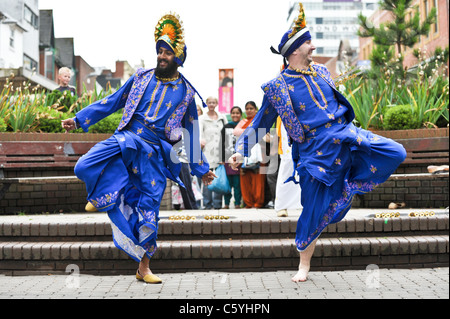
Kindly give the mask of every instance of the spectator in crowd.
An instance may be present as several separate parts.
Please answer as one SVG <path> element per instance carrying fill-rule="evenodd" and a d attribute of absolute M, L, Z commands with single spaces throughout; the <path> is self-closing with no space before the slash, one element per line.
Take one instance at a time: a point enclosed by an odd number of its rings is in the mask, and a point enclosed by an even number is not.
<path fill-rule="evenodd" d="M 221 148 L 219 147 L 221 140 L 223 126 L 228 122 L 226 116 L 220 113 L 216 110 L 218 103 L 217 97 L 209 97 L 206 101 L 208 111 L 199 117 L 200 137 L 201 145 L 203 152 L 208 160 L 210 169 L 213 173 L 222 161 L 221 154 Z M 203 209 L 218 209 L 222 208 L 222 195 L 212 191 L 207 187 L 203 187 L 202 196 L 203 194 Z"/>
<path fill-rule="evenodd" d="M 265 197 L 265 184 L 266 176 L 259 173 L 259 167 L 253 169 L 245 168 L 240 168 L 240 173 L 241 191 L 244 203 L 246 208 L 260 208 L 264 207 Z M 249 127 L 258 111 L 256 104 L 252 101 L 248 101 L 245 106 L 246 118 L 240 121 L 234 130 L 234 135 L 239 138 L 245 130 Z M 259 147 L 257 144 L 255 147 Z"/>
<path fill-rule="evenodd" d="M 55 89 L 59 91 L 62 93 L 65 91 L 69 91 L 72 95 L 72 96 L 76 96 L 76 88 L 70 85 L 69 85 L 71 78 L 71 71 L 68 67 L 63 67 L 59 69 L 58 73 L 59 87 Z"/>
<path fill-rule="evenodd" d="M 229 208 L 231 199 L 234 193 L 234 204 L 237 209 L 241 208 L 241 199 L 242 199 L 240 183 L 240 175 L 238 171 L 231 169 L 226 161 L 234 152 L 234 149 L 236 141 L 236 137 L 233 133 L 234 128 L 236 127 L 241 120 L 242 116 L 242 111 L 240 107 L 234 106 L 230 112 L 231 121 L 226 124 L 225 125 L 222 131 L 222 148 L 223 160 L 227 174 L 228 180 L 233 193 L 224 194 L 224 208 L 227 209 Z"/>

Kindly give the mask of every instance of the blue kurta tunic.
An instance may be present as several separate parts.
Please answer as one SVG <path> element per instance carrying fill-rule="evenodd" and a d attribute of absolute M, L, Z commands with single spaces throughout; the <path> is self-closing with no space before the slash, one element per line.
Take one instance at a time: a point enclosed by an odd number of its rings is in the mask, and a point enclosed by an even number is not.
<path fill-rule="evenodd" d="M 116 92 L 110 96 L 89 106 L 76 114 L 76 121 L 85 130 L 104 117 L 124 107 L 122 121 L 117 131 L 108 139 L 95 145 L 90 151 L 79 160 L 75 168 L 76 175 L 86 183 L 88 199 L 98 210 L 107 212 L 112 225 L 114 243 L 136 261 L 140 261 L 144 255 L 152 257 L 157 247 L 156 243 L 160 205 L 166 186 L 166 178 L 170 178 L 182 185 L 179 176 L 181 165 L 174 150 L 181 141 L 182 135 L 186 146 L 187 156 L 193 174 L 200 177 L 209 171 L 209 166 L 200 149 L 196 104 L 194 98 L 195 91 L 183 77 L 170 82 L 163 82 L 155 77 L 152 70 L 140 70 L 132 77 Z"/>
<path fill-rule="evenodd" d="M 328 71 L 324 66 L 314 64 L 317 75 L 304 75 L 288 69 L 283 71 L 278 77 L 262 87 L 265 93 L 262 105 L 250 126 L 239 139 L 236 145 L 236 151 L 246 156 L 250 148 L 270 129 L 278 115 L 282 119 L 292 143 L 292 153 L 295 169 L 300 175 L 302 213 L 298 222 L 295 241 L 299 251 L 303 250 L 317 237 L 328 224 L 340 221 L 350 209 L 352 199 L 355 194 L 362 194 L 370 191 L 389 177 L 406 157 L 404 147 L 394 141 L 356 127 L 352 123 L 354 115 L 351 105 L 335 88 Z M 294 177 L 287 180 L 295 182 Z"/>

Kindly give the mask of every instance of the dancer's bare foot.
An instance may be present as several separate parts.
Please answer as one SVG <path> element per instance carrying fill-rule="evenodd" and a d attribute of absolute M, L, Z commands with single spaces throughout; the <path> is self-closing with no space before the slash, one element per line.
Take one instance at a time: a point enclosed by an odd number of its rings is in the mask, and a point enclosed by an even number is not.
<path fill-rule="evenodd" d="M 312 256 L 314 252 L 315 246 L 317 241 L 317 237 L 306 249 L 300 252 L 300 259 L 298 271 L 295 276 L 290 279 L 294 282 L 303 282 L 307 280 L 309 271 L 310 269 L 310 264 Z"/>
<path fill-rule="evenodd" d="M 300 265 L 299 268 L 298 272 L 296 274 L 291 280 L 294 282 L 303 282 L 307 281 L 310 267 L 308 266 L 304 266 Z"/>

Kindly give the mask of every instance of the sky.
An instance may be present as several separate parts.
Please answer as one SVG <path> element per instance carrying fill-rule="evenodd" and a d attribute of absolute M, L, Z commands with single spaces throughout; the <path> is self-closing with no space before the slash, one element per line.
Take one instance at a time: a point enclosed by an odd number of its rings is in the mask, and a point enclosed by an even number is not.
<path fill-rule="evenodd" d="M 53 9 L 55 38 L 74 37 L 75 55 L 81 56 L 91 67 L 105 67 L 115 71 L 115 60 L 127 60 L 133 67 L 143 59 L 146 68 L 154 68 L 156 64 L 156 53 L 154 35 L 155 26 L 161 16 L 169 12 L 176 12 L 183 22 L 187 47 L 187 58 L 183 68 L 178 69 L 193 85 L 205 100 L 210 96 L 218 97 L 219 81 L 219 68 L 234 68 L 234 104 L 244 109 L 245 102 L 252 100 L 261 105 L 263 95 L 260 86 L 276 75 L 282 64 L 282 58 L 270 52 L 270 45 L 278 46 L 282 36 L 289 28 L 287 20 L 289 8 L 295 1 L 287 0 L 161 0 L 39 0 L 39 9 Z"/>

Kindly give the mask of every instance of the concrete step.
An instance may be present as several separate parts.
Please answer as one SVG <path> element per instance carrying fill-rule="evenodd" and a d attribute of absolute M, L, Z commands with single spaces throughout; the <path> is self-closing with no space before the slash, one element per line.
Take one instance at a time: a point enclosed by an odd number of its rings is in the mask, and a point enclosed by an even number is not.
<path fill-rule="evenodd" d="M 278 218 L 273 210 L 221 210 L 207 213 L 210 215 L 228 215 L 228 219 L 205 220 L 203 211 L 191 211 L 190 216 L 196 216 L 196 220 L 171 220 L 172 216 L 186 214 L 179 212 L 161 212 L 158 236 L 158 249 L 151 262 L 152 270 L 163 272 L 171 271 L 218 270 L 230 271 L 284 269 L 295 269 L 298 265 L 299 255 L 294 243 L 295 233 L 299 212 L 290 212 L 288 218 Z M 135 271 L 137 263 L 113 245 L 110 222 L 105 213 L 90 214 L 40 215 L 18 216 L 0 216 L 0 273 L 19 274 L 64 272 L 68 266 L 75 266 L 85 273 L 104 274 L 108 273 L 127 274 Z M 434 210 L 434 216 L 422 217 L 408 217 L 410 210 L 401 210 L 398 218 L 376 218 L 381 211 L 356 209 L 349 212 L 345 219 L 326 228 L 318 241 L 311 265 L 317 270 L 363 269 L 369 264 L 375 264 L 380 267 L 424 267 L 449 266 L 449 211 Z"/>
<path fill-rule="evenodd" d="M 298 253 L 292 239 L 256 239 L 252 240 L 221 240 L 173 241 L 161 241 L 157 251 L 151 260 L 151 268 L 157 271 L 168 271 L 223 270 L 230 271 L 282 269 L 295 269 L 298 265 Z M 334 238 L 320 238 L 317 243 L 311 266 L 318 270 L 363 269 L 369 264 L 375 264 L 380 267 L 424 267 L 442 265 L 448 265 L 449 247 L 449 236 L 436 235 L 438 236 L 413 236 Z M 63 271 L 70 265 L 74 265 L 86 273 L 129 273 L 135 271 L 137 263 L 133 261 L 110 241 L 100 241 L 96 242 L 0 242 L 0 272 L 17 274 L 27 272 L 40 272 L 51 273 Z"/>
<path fill-rule="evenodd" d="M 208 238 L 214 239 L 277 238 L 294 238 L 296 229 L 298 216 L 293 216 L 286 218 L 268 218 L 251 215 L 249 219 L 242 216 L 232 216 L 226 220 L 217 219 L 207 220 L 200 216 L 193 220 L 171 220 L 166 216 L 162 216 L 159 223 L 158 236 L 159 240 L 195 240 Z M 59 218 L 52 216 L 13 216 L 0 218 L 0 240 L 5 241 L 106 241 L 111 240 L 112 232 L 109 220 L 105 214 L 82 215 L 64 215 Z M 338 223 L 329 225 L 322 233 L 323 237 L 366 237 L 396 235 L 421 235 L 434 234 L 443 235 L 448 234 L 449 226 L 449 213 L 437 211 L 432 217 L 409 217 L 407 212 L 400 213 L 400 217 L 384 218 L 377 218 L 375 212 L 368 215 L 351 214 Z"/>

